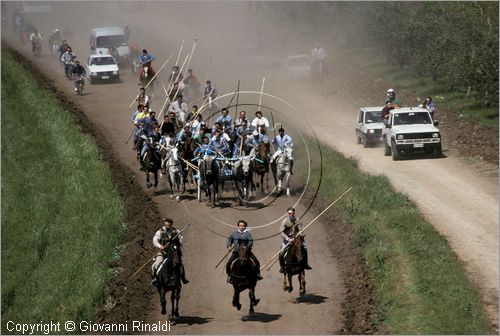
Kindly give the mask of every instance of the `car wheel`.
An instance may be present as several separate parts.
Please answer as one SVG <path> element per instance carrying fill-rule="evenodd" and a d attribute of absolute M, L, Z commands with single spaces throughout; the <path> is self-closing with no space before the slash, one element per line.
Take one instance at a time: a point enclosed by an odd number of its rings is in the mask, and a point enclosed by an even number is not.
<path fill-rule="evenodd" d="M 383 138 L 384 148 L 384 155 L 387 156 L 391 155 L 391 148 L 388 146 L 385 138 Z"/>
<path fill-rule="evenodd" d="M 437 158 L 441 158 L 443 156 L 442 151 L 442 146 L 440 145 L 439 147 L 434 149 L 434 157 Z"/>
<path fill-rule="evenodd" d="M 400 159 L 400 154 L 397 149 L 396 145 L 394 141 L 391 142 L 391 147 L 392 157 L 393 161 L 396 161 Z"/>
<path fill-rule="evenodd" d="M 362 143 L 364 148 L 367 148 L 369 145 L 365 134 L 362 134 Z"/>

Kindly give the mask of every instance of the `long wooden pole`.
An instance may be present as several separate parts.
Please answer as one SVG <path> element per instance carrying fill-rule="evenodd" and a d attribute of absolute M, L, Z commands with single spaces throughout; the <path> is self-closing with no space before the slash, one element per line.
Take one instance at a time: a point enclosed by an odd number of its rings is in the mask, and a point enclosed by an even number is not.
<path fill-rule="evenodd" d="M 260 112 L 261 106 L 263 93 L 265 81 L 265 77 L 263 77 L 260 96 L 259 103 L 258 111 L 259 110 Z"/>
<path fill-rule="evenodd" d="M 184 40 L 182 40 L 182 43 L 179 51 L 178 56 L 174 65 L 175 67 L 178 64 L 182 50 L 183 50 L 184 42 Z"/>
<path fill-rule="evenodd" d="M 331 207 L 335 204 L 349 192 L 350 192 L 353 187 L 351 187 L 347 190 L 340 196 L 334 201 L 317 216 L 307 225 L 301 230 L 297 233 L 296 237 L 300 235 L 311 225 L 323 214 Z M 260 270 L 262 271 L 266 266 L 284 250 L 292 243 L 288 242 L 285 246 L 278 251 L 269 261 L 262 266 Z"/>
<path fill-rule="evenodd" d="M 198 39 L 195 39 L 195 41 L 192 48 L 189 58 L 188 63 L 187 61 L 186 71 L 184 75 L 185 78 L 187 74 L 187 71 L 189 68 L 190 63 L 194 52 L 195 51 Z"/>

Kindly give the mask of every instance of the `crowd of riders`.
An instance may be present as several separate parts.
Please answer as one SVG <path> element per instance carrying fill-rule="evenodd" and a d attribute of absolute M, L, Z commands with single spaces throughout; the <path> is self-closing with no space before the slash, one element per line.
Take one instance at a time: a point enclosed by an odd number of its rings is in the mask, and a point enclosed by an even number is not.
<path fill-rule="evenodd" d="M 206 81 L 205 86 L 201 89 L 198 81 L 192 69 L 188 69 L 185 79 L 180 72 L 178 66 L 174 66 L 169 77 L 171 82 L 168 102 L 163 110 L 158 113 L 152 110 L 152 99 L 146 92 L 145 88 L 141 87 L 135 99 L 136 108 L 131 117 L 134 128 L 133 135 L 133 149 L 137 151 L 141 159 L 144 154 L 144 146 L 153 146 L 158 152 L 164 143 L 168 146 L 184 145 L 191 146 L 197 157 L 203 157 L 207 155 L 215 155 L 221 158 L 235 158 L 248 155 L 261 144 L 265 144 L 269 150 L 274 149 L 274 157 L 283 150 L 285 146 L 293 146 L 292 138 L 286 134 L 284 128 L 279 128 L 277 136 L 270 138 L 271 125 L 268 120 L 260 110 L 254 112 L 255 117 L 249 119 L 246 111 L 239 111 L 237 119 L 230 115 L 228 108 L 220 108 L 216 102 L 217 90 L 210 80 Z M 150 67 L 154 58 L 149 57 L 145 49 L 140 61 Z M 153 134 L 156 125 L 162 138 L 156 141 L 147 141 Z M 198 99 L 201 105 L 190 104 L 185 100 L 186 92 L 192 100 Z M 161 121 L 157 119 L 158 114 L 162 114 Z M 200 105 L 204 107 L 204 111 L 200 111 Z"/>

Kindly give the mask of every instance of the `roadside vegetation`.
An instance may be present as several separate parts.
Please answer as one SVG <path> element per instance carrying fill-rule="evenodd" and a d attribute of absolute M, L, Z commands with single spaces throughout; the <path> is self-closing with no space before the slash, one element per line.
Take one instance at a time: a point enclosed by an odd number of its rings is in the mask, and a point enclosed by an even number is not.
<path fill-rule="evenodd" d="M 326 145 L 322 144 L 323 172 L 319 195 L 328 205 L 351 186 L 355 187 L 336 207 L 344 217 L 352 223 L 355 243 L 362 248 L 363 254 L 374 282 L 380 305 L 379 322 L 384 324 L 390 334 L 489 334 L 493 331 L 482 304 L 478 288 L 468 279 L 463 266 L 444 237 L 437 232 L 432 225 L 425 220 L 415 204 L 405 195 L 394 190 L 386 176 L 374 176 L 360 171 L 355 160 L 343 156 Z M 319 160 L 315 157 L 313 161 L 311 186 L 317 185 L 320 174 Z M 307 157 L 297 146 L 295 157 Z M 308 169 L 299 161 L 297 167 L 297 171 Z M 315 148 L 314 141 L 309 140 L 310 148 Z"/>
<path fill-rule="evenodd" d="M 53 94 L 39 85 L 12 56 L 7 49 L 2 49 L 1 71 L 2 89 L 2 126 L 1 130 L 2 150 L 2 225 L 1 229 L 2 275 L 2 332 L 6 332 L 6 322 L 11 320 L 17 323 L 38 323 L 42 321 L 90 320 L 102 305 L 106 296 L 106 285 L 114 274 L 110 265 L 120 259 L 120 245 L 126 229 L 124 207 L 112 182 L 109 170 L 90 137 L 81 134 L 70 114 L 61 107 Z"/>

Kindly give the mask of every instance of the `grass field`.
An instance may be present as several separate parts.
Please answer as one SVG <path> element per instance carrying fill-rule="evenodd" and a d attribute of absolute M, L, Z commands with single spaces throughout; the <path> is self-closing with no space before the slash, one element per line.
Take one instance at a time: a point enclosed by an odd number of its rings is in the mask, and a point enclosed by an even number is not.
<path fill-rule="evenodd" d="M 322 182 L 319 195 L 327 204 L 333 201 L 351 186 L 355 187 L 336 207 L 353 225 L 354 235 L 356 244 L 361 247 L 376 288 L 380 304 L 380 316 L 391 334 L 488 334 L 493 332 L 481 302 L 479 291 L 469 280 L 462 265 L 443 236 L 436 232 L 431 224 L 426 222 L 414 203 L 405 195 L 394 191 L 387 178 L 383 176 L 373 176 L 362 172 L 358 169 L 356 161 L 346 158 L 325 144 L 321 145 L 323 160 L 323 169 Z M 319 157 L 313 160 L 312 185 L 317 185 L 319 177 Z M 296 157 L 306 157 L 297 146 Z M 315 147 L 313 141 L 309 141 L 311 149 Z M 298 168 L 305 163 L 297 163 Z"/>
<path fill-rule="evenodd" d="M 1 230 L 2 272 L 2 331 L 6 333 L 6 322 L 11 320 L 17 323 L 36 323 L 40 321 L 58 321 L 91 319 L 105 299 L 107 282 L 114 274 L 109 264 L 120 259 L 120 243 L 126 228 L 124 220 L 125 211 L 112 182 L 109 170 L 95 146 L 91 138 L 80 133 L 69 113 L 63 110 L 50 92 L 40 88 L 34 79 L 29 76 L 21 65 L 15 62 L 8 50 L 2 49 L 2 115 L 1 119 L 2 161 L 2 226 Z"/>

